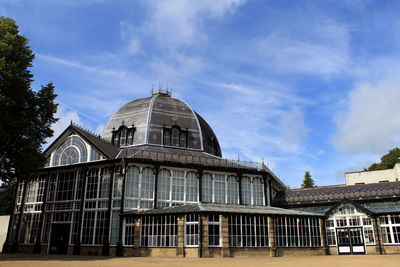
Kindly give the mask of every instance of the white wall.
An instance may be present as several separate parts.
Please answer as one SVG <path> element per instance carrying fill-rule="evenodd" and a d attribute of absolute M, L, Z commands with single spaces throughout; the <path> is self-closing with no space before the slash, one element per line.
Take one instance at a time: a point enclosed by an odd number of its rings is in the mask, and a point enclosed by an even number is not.
<path fill-rule="evenodd" d="M 369 171 L 353 172 L 345 173 L 346 183 L 348 185 L 353 185 L 359 183 L 376 183 L 384 181 L 390 181 L 388 182 L 399 181 L 400 179 L 400 163 L 396 163 L 393 169 L 374 171 Z"/>
<path fill-rule="evenodd" d="M 7 215 L 0 215 L 0 250 L 1 252 L 4 243 L 6 239 L 7 229 L 8 229 L 9 217 L 11 216 Z"/>

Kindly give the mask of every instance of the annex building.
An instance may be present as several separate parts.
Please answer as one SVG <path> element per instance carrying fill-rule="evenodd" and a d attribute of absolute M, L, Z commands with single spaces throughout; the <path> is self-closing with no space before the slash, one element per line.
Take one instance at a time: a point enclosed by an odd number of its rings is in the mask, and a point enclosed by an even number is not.
<path fill-rule="evenodd" d="M 170 92 L 162 90 L 152 91 L 151 97 L 134 100 L 124 105 L 110 118 L 101 136 L 96 135 L 72 123 L 47 149 L 48 163 L 39 173 L 32 175 L 29 180 L 18 180 L 14 211 L 10 219 L 7 238 L 3 248 L 4 252 L 91 255 L 196 257 L 226 257 L 264 255 L 277 256 L 303 254 L 324 255 L 329 254 L 379 254 L 400 252 L 400 182 L 394 181 L 348 185 L 289 190 L 265 165 L 223 159 L 218 140 L 209 124 L 187 104 L 179 99 L 172 98 Z"/>

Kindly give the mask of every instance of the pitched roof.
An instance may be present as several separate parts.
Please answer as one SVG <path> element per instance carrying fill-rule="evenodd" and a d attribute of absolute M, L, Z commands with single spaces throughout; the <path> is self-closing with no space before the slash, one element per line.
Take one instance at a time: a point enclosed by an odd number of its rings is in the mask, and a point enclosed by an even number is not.
<path fill-rule="evenodd" d="M 162 208 L 158 209 L 142 210 L 134 210 L 123 213 L 123 216 L 132 215 L 150 215 L 173 214 L 198 213 L 217 213 L 240 214 L 247 214 L 270 215 L 281 215 L 304 216 L 321 216 L 321 214 L 312 213 L 280 208 L 265 206 L 252 206 L 229 204 L 201 203 L 195 203 L 193 204 L 189 204 L 171 207 Z"/>
<path fill-rule="evenodd" d="M 382 199 L 395 199 L 400 197 L 400 182 L 387 182 L 385 183 L 377 183 L 354 185 L 347 185 L 325 186 L 303 189 L 290 189 L 280 193 L 275 200 L 275 203 L 282 205 L 311 204 L 309 203 L 327 203 L 340 201 L 344 199 L 355 200 Z"/>
<path fill-rule="evenodd" d="M 101 153 L 107 157 L 109 159 L 114 159 L 118 154 L 120 150 L 120 148 L 113 145 L 109 142 L 98 135 L 94 134 L 83 128 L 71 122 L 71 123 L 57 138 L 44 152 L 45 153 L 49 152 L 54 145 L 58 143 L 67 132 L 71 131 L 75 131 L 94 147 Z"/>
<path fill-rule="evenodd" d="M 75 130 L 81 135 L 91 144 L 96 148 L 103 154 L 110 159 L 114 159 L 118 154 L 120 152 L 120 148 L 116 146 L 115 146 L 108 141 L 102 138 L 101 137 L 100 135 L 96 135 L 74 124 L 71 124 L 70 128 L 71 127 Z"/>

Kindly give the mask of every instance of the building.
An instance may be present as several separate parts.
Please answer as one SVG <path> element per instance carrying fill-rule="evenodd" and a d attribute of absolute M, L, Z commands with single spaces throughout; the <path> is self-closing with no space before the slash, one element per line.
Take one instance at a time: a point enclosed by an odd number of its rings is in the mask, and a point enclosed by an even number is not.
<path fill-rule="evenodd" d="M 377 183 L 390 182 L 399 181 L 400 175 L 400 163 L 397 163 L 392 169 L 372 171 L 350 172 L 345 173 L 346 184 L 349 185 L 360 184 L 373 183 Z"/>
<path fill-rule="evenodd" d="M 399 182 L 348 186 L 334 187 L 332 196 L 328 187 L 306 190 L 288 190 L 280 180 L 264 165 L 223 159 L 218 140 L 209 124 L 188 105 L 179 99 L 172 98 L 170 92 L 157 89 L 150 97 L 134 100 L 121 107 L 108 121 L 102 136 L 97 136 L 72 123 L 48 148 L 45 152 L 49 159 L 47 165 L 28 181 L 18 181 L 14 212 L 10 219 L 7 239 L 2 251 L 9 252 L 91 255 L 201 257 L 225 257 L 261 255 L 277 256 L 294 254 L 363 253 L 375 253 L 394 252 L 398 247 L 400 227 L 397 229 Z M 382 237 L 390 238 L 384 229 L 388 229 L 394 249 L 388 251 Z M 366 193 L 371 186 L 381 196 L 378 202 Z M 341 244 L 342 239 L 351 243 L 345 248 Z M 362 202 L 351 192 L 362 194 Z M 346 224 L 340 219 L 346 214 Z M 333 238 L 338 240 L 337 245 L 333 246 Z M 363 242 L 355 243 L 356 238 L 361 238 Z M 374 243 L 364 241 L 373 237 Z"/>

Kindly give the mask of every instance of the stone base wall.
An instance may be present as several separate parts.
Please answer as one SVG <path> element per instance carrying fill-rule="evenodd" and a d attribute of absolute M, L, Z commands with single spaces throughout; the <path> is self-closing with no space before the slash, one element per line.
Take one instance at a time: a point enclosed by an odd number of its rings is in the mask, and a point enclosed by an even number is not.
<path fill-rule="evenodd" d="M 270 250 L 272 250 L 268 247 L 262 247 L 258 248 L 254 247 L 255 248 L 236 247 L 232 248 L 230 248 L 230 253 L 231 257 L 270 257 Z"/>
<path fill-rule="evenodd" d="M 400 254 L 400 245 L 384 245 L 383 244 L 382 249 L 385 255 L 386 254 Z"/>
<path fill-rule="evenodd" d="M 295 256 L 306 255 L 310 256 L 315 255 L 324 255 L 324 252 L 322 247 L 310 248 L 291 248 L 287 247 L 283 248 L 279 247 L 276 250 L 276 256 Z"/>

